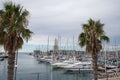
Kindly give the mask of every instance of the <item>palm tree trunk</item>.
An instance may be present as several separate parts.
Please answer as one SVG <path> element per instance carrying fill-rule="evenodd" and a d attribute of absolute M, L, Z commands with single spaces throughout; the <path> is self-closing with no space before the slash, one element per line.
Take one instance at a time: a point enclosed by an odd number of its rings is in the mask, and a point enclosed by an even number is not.
<path fill-rule="evenodd" d="M 14 78 L 14 70 L 15 58 L 15 53 L 8 52 L 8 80 L 13 80 Z"/>
<path fill-rule="evenodd" d="M 97 69 L 98 71 L 97 67 L 98 69 L 97 64 L 97 55 L 94 51 L 92 55 L 93 63 L 93 70 L 94 76 L 94 80 L 98 80 Z"/>

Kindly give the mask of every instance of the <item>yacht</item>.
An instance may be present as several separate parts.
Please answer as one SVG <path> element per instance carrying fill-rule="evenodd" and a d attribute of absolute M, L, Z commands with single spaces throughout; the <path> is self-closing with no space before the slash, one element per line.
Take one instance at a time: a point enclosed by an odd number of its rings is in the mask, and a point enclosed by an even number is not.
<path fill-rule="evenodd" d="M 75 63 L 79 62 L 78 61 L 70 60 L 65 60 L 63 61 L 58 61 L 50 65 L 54 66 L 52 67 L 57 67 L 64 68 L 65 66 L 72 65 Z"/>
<path fill-rule="evenodd" d="M 80 61 L 76 63 L 70 65 L 64 66 L 64 69 L 69 70 L 75 71 L 80 70 L 86 71 L 84 70 L 88 71 L 92 71 L 93 70 L 92 67 L 92 62 L 91 61 L 87 61 L 83 62 Z"/>

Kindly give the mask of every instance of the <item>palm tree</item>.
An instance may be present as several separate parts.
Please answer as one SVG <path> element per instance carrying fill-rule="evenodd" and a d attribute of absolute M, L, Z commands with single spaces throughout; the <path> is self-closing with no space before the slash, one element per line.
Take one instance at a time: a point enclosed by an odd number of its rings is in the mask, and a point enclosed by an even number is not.
<path fill-rule="evenodd" d="M 10 2 L 6 2 L 4 5 L 4 7 L 1 11 L 0 9 L 0 44 L 2 44 L 3 45 L 5 50 L 8 54 L 8 80 L 13 80 L 14 74 L 15 57 L 15 54 L 18 49 L 22 48 L 23 43 L 24 45 L 24 40 L 28 41 L 30 39 L 32 32 L 27 28 L 28 24 L 28 20 L 29 12 L 21 6 L 19 4 L 17 5 L 14 3 Z"/>
<path fill-rule="evenodd" d="M 97 71 L 97 55 L 100 51 L 102 48 L 102 41 L 104 41 L 109 42 L 109 38 L 105 35 L 105 33 L 103 29 L 104 24 L 103 24 L 98 20 L 99 21 L 95 21 L 91 19 L 89 19 L 87 24 L 83 24 L 82 27 L 84 31 L 85 32 L 82 32 L 79 36 L 78 41 L 80 46 L 83 47 L 85 46 L 86 48 L 86 52 L 87 52 L 91 53 L 93 61 L 93 65 L 94 75 L 94 80 L 98 80 Z"/>

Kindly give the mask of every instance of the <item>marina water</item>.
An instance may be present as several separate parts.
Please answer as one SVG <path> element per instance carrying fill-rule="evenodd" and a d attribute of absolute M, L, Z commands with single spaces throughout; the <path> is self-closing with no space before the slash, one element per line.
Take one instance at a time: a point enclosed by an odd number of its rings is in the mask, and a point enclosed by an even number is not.
<path fill-rule="evenodd" d="M 36 59 L 31 55 L 26 54 L 28 53 L 19 53 L 18 56 L 18 66 L 16 74 L 16 80 L 92 80 L 93 78 L 93 74 L 90 72 L 82 72 L 84 71 L 80 72 L 67 72 L 63 69 L 52 69 L 51 65 L 47 63 L 38 63 L 38 61 L 36 61 Z M 6 60 L 0 62 L 0 80 L 7 80 L 7 59 L 4 59 Z"/>

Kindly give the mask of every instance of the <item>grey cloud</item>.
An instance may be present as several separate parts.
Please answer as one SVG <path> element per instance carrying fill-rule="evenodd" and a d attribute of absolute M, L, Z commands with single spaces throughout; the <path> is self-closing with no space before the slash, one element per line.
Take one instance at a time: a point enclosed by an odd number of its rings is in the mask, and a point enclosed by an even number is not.
<path fill-rule="evenodd" d="M 30 28 L 35 34 L 36 35 L 40 34 L 45 35 L 57 36 L 58 33 L 65 37 L 69 37 L 72 35 L 76 35 L 75 37 L 77 40 L 77 37 L 82 30 L 81 25 L 81 24 L 86 23 L 89 18 L 92 18 L 96 20 L 100 19 L 105 25 L 105 30 L 107 35 L 109 35 L 112 39 L 112 37 L 117 36 L 117 40 L 119 36 L 120 38 L 120 26 L 119 28 L 120 22 L 120 8 L 120 0 L 36 0 L 38 1 L 30 0 L 11 0 L 19 3 L 25 7 L 23 8 L 25 8 L 30 11 L 30 21 L 29 26 Z M 4 0 L 2 0 L 0 1 L 4 2 Z M 1 2 L 0 4 L 0 9 L 1 7 Z M 9 0 L 5 0 L 7 1 Z"/>

